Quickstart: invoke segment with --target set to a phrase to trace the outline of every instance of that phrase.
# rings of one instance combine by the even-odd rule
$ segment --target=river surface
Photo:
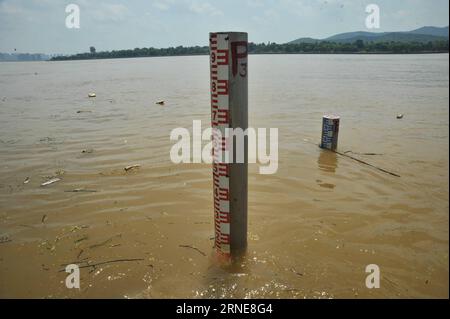
[[[229,266],[218,264],[213,255],[213,215],[212,170],[210,164],[172,164],[168,153],[175,142],[169,139],[171,130],[178,127],[192,128],[192,120],[201,120],[205,129],[210,123],[209,66],[207,56],[54,62],[0,63],[0,297],[64,298],[356,298],[449,298],[449,55],[265,55],[249,57],[249,126],[256,128],[279,128],[279,166],[275,175],[260,175],[258,164],[250,164],[248,203],[249,227],[247,256]],[[329,113],[341,115],[339,151],[399,175],[395,177],[351,159],[319,149],[322,115]],[[65,264],[80,264],[80,289],[66,289]],[[377,264],[381,272],[380,289],[367,289],[366,284],[366,265]],[[39,186],[55,176],[61,180],[48,186]],[[124,167],[135,164],[142,166],[125,172]],[[87,98],[90,92],[96,92],[96,98]],[[154,103],[165,99],[164,107]]]

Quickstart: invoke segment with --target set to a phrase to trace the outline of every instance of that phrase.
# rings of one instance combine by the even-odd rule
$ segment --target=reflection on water
[[[331,151],[325,150],[326,149],[321,149],[319,153],[318,161],[318,166],[320,170],[326,173],[332,173],[332,174],[336,173],[336,172],[338,165],[337,166],[338,161],[337,154]],[[333,189],[337,186],[333,183],[328,182],[321,179],[317,179],[316,181],[318,185],[322,188],[331,189]],[[324,178],[330,177],[325,174]]]
[[[317,161],[319,169],[325,172],[331,173],[335,173],[338,166],[338,155],[334,152],[323,149],[320,150],[319,156]]]

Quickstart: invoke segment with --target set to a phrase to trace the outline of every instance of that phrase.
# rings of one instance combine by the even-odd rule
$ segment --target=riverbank
[[[388,42],[366,43],[362,42],[348,43],[321,42],[315,43],[285,44],[277,44],[273,43],[267,44],[259,44],[249,43],[248,50],[249,54],[418,54],[445,53],[449,53],[449,45],[448,41],[436,41],[427,43],[414,42],[410,43],[398,42]],[[149,57],[178,56],[184,56],[209,55],[209,47],[205,46],[201,47],[184,47],[181,46],[161,49],[151,48],[137,48],[133,50],[125,50],[83,53],[67,56],[52,57],[51,61],[72,60],[107,59],[118,58]]]

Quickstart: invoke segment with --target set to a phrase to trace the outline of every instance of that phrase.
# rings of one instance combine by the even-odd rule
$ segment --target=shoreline
[[[420,55],[443,54],[449,54],[449,51],[424,51],[422,52],[410,52],[406,53],[386,52],[332,52],[334,53],[326,52],[318,52],[310,53],[312,52],[294,53],[285,52],[257,53],[249,53],[249,55]],[[210,54],[188,54],[184,55],[180,54],[181,55],[168,55],[146,56],[141,56],[135,57],[131,56],[127,57],[105,57],[83,58],[74,58],[54,59],[38,61],[0,61],[1,62],[50,62],[73,61],[98,60],[126,59],[145,58],[177,57],[203,56],[207,56]]]

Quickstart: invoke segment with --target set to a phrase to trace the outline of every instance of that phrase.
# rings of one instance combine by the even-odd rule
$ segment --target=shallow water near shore
[[[69,298],[370,298],[448,298],[449,120],[449,55],[265,55],[249,57],[249,127],[279,128],[279,168],[275,175],[259,175],[257,163],[249,165],[249,227],[247,256],[230,267],[221,267],[213,257],[213,221],[212,170],[209,164],[173,164],[168,156],[174,142],[169,139],[171,130],[178,127],[192,128],[192,120],[201,120],[204,129],[210,122],[209,65],[207,56],[56,62],[0,63],[0,297]],[[319,149],[322,115],[328,113],[341,115],[339,150],[402,176],[397,178],[342,156]],[[70,263],[82,265],[80,290],[66,288],[64,266]],[[367,289],[365,267],[377,263],[381,271],[381,289]],[[59,177],[60,181],[45,187],[39,185],[52,177]],[[127,172],[123,168],[134,163],[142,166]],[[96,98],[88,98],[88,92],[96,92]],[[165,106],[154,104],[159,100],[166,100]]]

